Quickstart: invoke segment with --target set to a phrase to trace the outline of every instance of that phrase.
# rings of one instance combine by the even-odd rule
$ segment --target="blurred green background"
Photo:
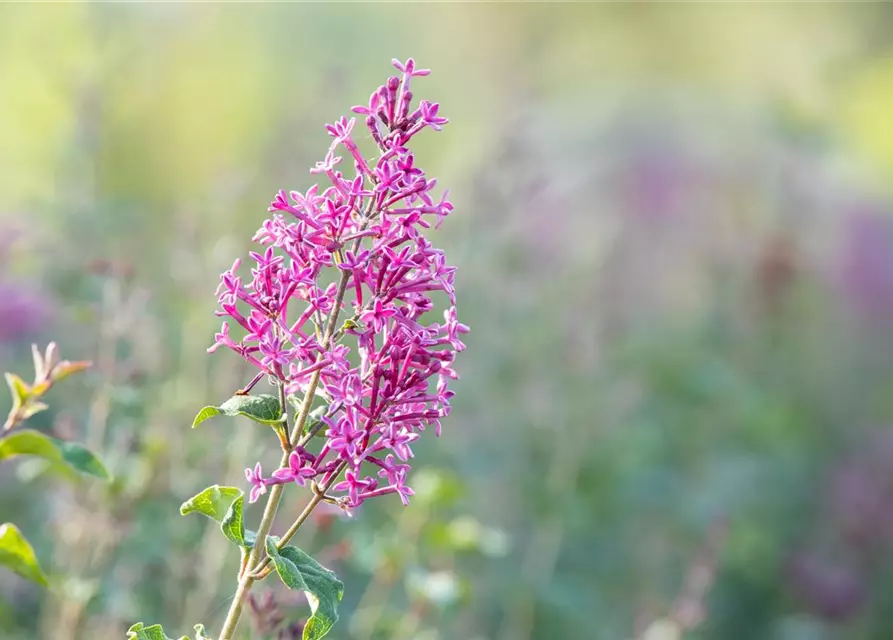
[[[344,618],[331,636],[336,640],[884,639],[893,637],[893,39],[893,8],[884,4],[360,4],[4,5],[0,8],[0,369],[29,373],[29,343],[57,339],[64,357],[94,360],[94,369],[51,392],[52,410],[33,419],[34,426],[99,449],[118,479],[111,487],[59,483],[41,467],[15,461],[0,467],[0,518],[20,525],[57,581],[50,593],[0,571],[0,634],[4,639],[119,640],[133,621],[162,622],[171,636],[202,622],[217,630],[234,589],[237,558],[212,523],[178,516],[179,503],[210,483],[244,485],[243,469],[257,460],[275,465],[276,441],[251,423],[224,420],[189,430],[196,409],[222,401],[248,379],[232,353],[204,354],[220,324],[213,315],[218,274],[246,251],[276,189],[307,189],[313,181],[307,170],[329,146],[323,126],[360,103],[390,74],[389,59],[412,56],[434,74],[413,84],[416,96],[440,102],[451,123],[442,133],[420,135],[417,159],[452,195],[457,211],[433,237],[457,266],[460,317],[472,327],[445,433],[418,446],[410,509],[391,499],[366,506],[353,521],[322,512],[297,541],[345,580]],[[304,600],[264,583],[289,621],[307,615]],[[297,498],[284,506],[283,523],[303,506]]]

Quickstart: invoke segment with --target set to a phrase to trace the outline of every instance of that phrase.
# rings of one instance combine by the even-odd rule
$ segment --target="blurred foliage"
[[[419,446],[411,508],[385,500],[348,519],[323,510],[296,542],[345,581],[336,639],[478,640],[667,638],[816,640],[885,638],[893,632],[893,280],[893,46],[890,8],[883,4],[352,4],[2,5],[0,13],[0,370],[21,370],[32,340],[56,339],[67,354],[95,362],[91,372],[54,393],[50,409],[34,417],[34,428],[99,450],[115,481],[70,487],[25,462],[0,464],[0,520],[18,522],[59,587],[46,593],[8,573],[0,573],[0,628],[5,639],[119,640],[137,620],[157,620],[181,634],[199,621],[216,630],[234,589],[237,560],[212,521],[178,516],[177,506],[210,483],[244,486],[245,466],[276,463],[276,440],[244,417],[188,428],[200,407],[222,403],[249,378],[234,357],[204,354],[218,325],[212,313],[217,274],[245,252],[275,190],[309,187],[308,170],[329,144],[323,126],[362,102],[387,73],[390,58],[412,56],[435,73],[416,86],[417,96],[437,100],[452,122],[442,134],[424,136],[416,158],[451,191],[457,212],[434,237],[459,268],[459,312],[473,331],[457,364],[462,376],[443,437]],[[258,639],[309,617],[304,595],[278,588],[252,622]],[[285,504],[283,523],[304,505]]]

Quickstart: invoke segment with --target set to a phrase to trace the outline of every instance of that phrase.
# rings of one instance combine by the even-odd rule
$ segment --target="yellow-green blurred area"
[[[413,82],[415,98],[437,101],[450,125],[418,136],[417,163],[450,191],[456,210],[431,238],[456,266],[459,317],[472,328],[456,364],[461,376],[440,440],[427,433],[415,450],[412,503],[404,509],[393,495],[367,504],[350,520],[327,511],[312,520],[295,541],[340,575],[347,586],[333,640],[764,640],[880,639],[893,637],[893,40],[893,10],[883,3],[435,4],[11,4],[0,6],[0,369],[29,374],[31,342],[58,341],[63,358],[93,360],[92,370],[55,388],[32,427],[85,443],[101,454],[116,478],[111,487],[88,481],[72,485],[25,459],[0,465],[0,521],[13,521],[31,541],[54,586],[48,591],[0,571],[0,637],[12,640],[121,640],[130,624],[160,622],[177,638],[200,622],[217,632],[235,588],[238,554],[210,521],[178,515],[179,504],[211,483],[246,487],[244,469],[259,460],[275,469],[278,444],[269,430],[240,419],[219,418],[190,430],[197,409],[224,401],[252,375],[233,353],[205,354],[219,325],[214,294],[220,273],[247,252],[275,191],[311,187],[310,168],[329,148],[324,126],[361,103],[391,74],[390,59],[413,57],[434,74]],[[287,623],[308,616],[306,598],[264,580]],[[273,532],[281,533],[308,498],[290,491]],[[249,615],[241,627],[244,638],[287,638]]]

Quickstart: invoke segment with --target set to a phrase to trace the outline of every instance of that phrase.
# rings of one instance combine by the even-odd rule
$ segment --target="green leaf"
[[[0,525],[0,563],[25,578],[47,587],[48,582],[46,576],[40,567],[33,549],[15,525],[8,523]]]
[[[51,438],[39,432],[31,430],[23,430],[12,434],[0,440],[0,460],[14,457],[18,455],[34,455],[55,461],[61,460],[61,454]]]
[[[68,465],[74,469],[84,474],[90,475],[110,482],[113,478],[99,458],[87,448],[78,443],[62,441],[57,439],[52,440],[61,452],[63,458]]]
[[[169,640],[163,631],[162,626],[157,624],[146,628],[142,621],[131,626],[127,632],[127,640]]]
[[[14,457],[20,455],[34,455],[56,463],[62,463],[83,474],[90,475],[107,481],[111,481],[111,476],[97,456],[80,444],[62,441],[33,430],[23,430],[12,434],[0,440],[0,460]]]
[[[5,373],[5,377],[12,396],[12,405],[6,421],[3,427],[4,430],[9,429],[23,420],[22,413],[28,402],[31,396],[31,391],[27,384],[17,375],[10,373]],[[32,410],[32,414],[37,412]]]
[[[305,434],[315,430],[322,421],[322,420],[329,408],[328,406],[322,406],[311,411],[308,415],[304,429]],[[320,429],[316,432],[316,437],[325,437],[324,430]]]
[[[271,425],[276,425],[284,421],[284,415],[279,403],[279,399],[275,396],[267,394],[262,394],[257,396],[241,395],[234,396],[218,407],[207,406],[200,410],[193,422],[193,428],[210,418],[221,414],[229,416],[244,416],[262,424]]]
[[[230,540],[240,546],[249,546],[246,537],[243,519],[243,511],[244,495],[241,495],[233,501],[226,513],[221,523],[221,528],[225,536]]]
[[[15,374],[6,372],[5,375],[6,381],[12,395],[14,407],[20,407],[25,404],[31,394],[29,386],[18,376]]]
[[[195,640],[214,640],[206,635],[206,631],[204,625],[198,624],[193,627],[196,633]]]
[[[146,627],[141,621],[131,626],[127,632],[127,640],[173,640],[167,637],[163,630],[162,625],[157,624]],[[189,640],[188,636],[182,636],[179,640]],[[196,625],[196,631],[200,625]],[[197,640],[203,640],[200,636]]]
[[[24,407],[19,411],[18,416],[19,421],[24,421],[36,414],[49,409],[48,405],[42,402],[32,400]]]
[[[343,584],[334,573],[324,567],[303,551],[293,546],[287,546],[281,549],[277,549],[278,538],[269,535],[266,539],[267,551],[283,583],[289,588],[304,591],[308,599],[312,615],[305,626],[303,633],[303,640],[319,640],[327,634],[338,620],[337,605],[343,597]]]
[[[222,522],[232,504],[239,498],[243,496],[243,492],[235,487],[212,485],[182,504],[180,509],[181,515],[197,512],[207,516],[218,522]]]
[[[202,408],[193,421],[192,428],[196,427],[203,422],[222,413],[218,407],[212,406],[207,406]]]
[[[227,538],[238,545],[251,548],[254,544],[254,533],[244,529],[243,514],[244,493],[239,488],[216,485],[207,488],[181,505],[180,511],[181,515],[186,515],[196,512],[206,516],[219,523],[224,534]]]

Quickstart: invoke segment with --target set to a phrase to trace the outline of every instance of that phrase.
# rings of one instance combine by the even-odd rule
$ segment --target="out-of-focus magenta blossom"
[[[21,341],[40,332],[52,318],[54,306],[49,298],[39,292],[33,285],[19,281],[7,276],[7,264],[11,258],[11,249],[21,234],[14,228],[0,228],[0,344]]]
[[[845,245],[841,273],[845,292],[859,312],[875,322],[888,323],[893,315],[893,218],[881,211],[875,211],[864,207],[857,210],[848,218],[844,238]]]
[[[458,377],[452,366],[456,353],[466,347],[458,338],[469,329],[457,319],[454,285],[455,268],[447,264],[444,254],[427,240],[422,232],[449,215],[453,208],[445,193],[438,201],[430,193],[437,183],[416,166],[409,142],[426,127],[438,131],[449,121],[438,114],[439,104],[424,101],[413,111],[410,79],[429,74],[411,60],[393,62],[403,77],[393,76],[371,96],[367,105],[352,108],[363,116],[378,152],[374,158],[362,155],[355,138],[355,119],[341,118],[325,128],[334,139],[324,158],[311,171],[332,183],[325,189],[315,185],[304,193],[279,191],[269,207],[274,216],[264,222],[253,239],[265,249],[250,253],[253,264],[248,278],[238,275],[240,261],[222,275],[218,293],[219,315],[228,317],[209,352],[223,346],[232,349],[265,374],[286,385],[287,393],[304,395],[316,374],[320,377],[317,391],[329,403],[323,421],[325,441],[315,454],[300,446],[290,454],[288,466],[265,478],[259,465],[246,471],[253,503],[270,485],[294,482],[302,485],[310,478],[325,486],[346,466],[344,480],[331,488],[352,508],[371,497],[396,493],[406,505],[413,491],[405,485],[413,443],[428,425],[440,434],[440,419],[449,414],[449,381]],[[327,320],[336,309],[340,317],[330,340],[326,340]],[[436,304],[446,305],[442,322],[427,321]],[[352,161],[353,176],[345,175],[344,158]],[[241,339],[230,333],[233,321],[240,329]]]
[[[10,283],[0,282],[0,343],[9,343],[19,341],[40,331],[50,319],[52,314],[52,305],[48,299],[27,286]]]

